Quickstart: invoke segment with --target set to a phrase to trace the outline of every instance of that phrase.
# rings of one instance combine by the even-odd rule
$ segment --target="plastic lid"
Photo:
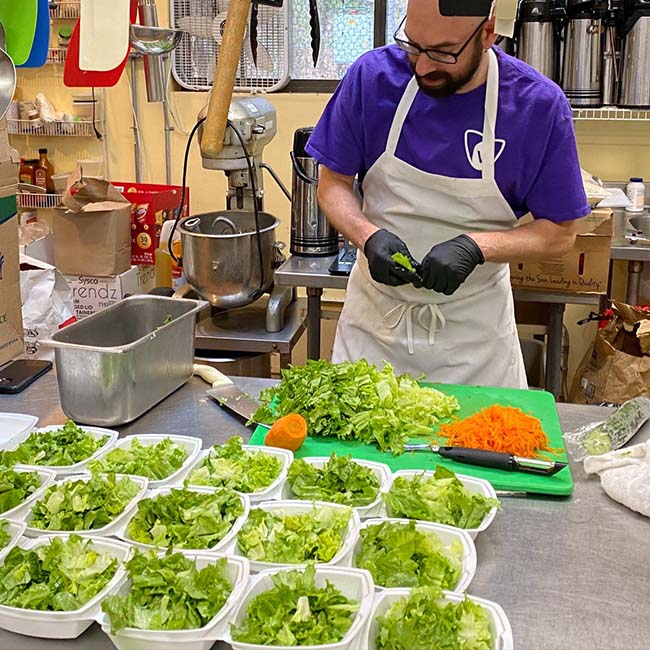
[[[631,179],[630,177],[630,182],[635,183],[643,183],[644,181],[644,179],[639,177],[632,177]]]
[[[520,20],[527,22],[546,22],[552,20],[551,13],[551,3],[543,0],[522,0],[520,7]]]
[[[65,38],[70,38],[72,34],[72,27],[69,25],[64,25],[62,26],[61,26],[58,32],[58,36]]]
[[[296,157],[305,157],[310,158],[311,156],[304,150],[313,131],[314,127],[304,127],[296,130],[294,134],[293,151]]]
[[[46,148],[39,148],[38,150],[39,154],[46,154],[48,153],[48,149]]]

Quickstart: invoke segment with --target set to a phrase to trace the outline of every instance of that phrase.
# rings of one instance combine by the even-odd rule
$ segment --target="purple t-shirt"
[[[571,112],[568,102],[558,86],[526,64],[495,47],[499,64],[499,102],[496,129],[496,151],[495,175],[500,191],[518,217],[530,212],[537,218],[545,218],[556,222],[577,219],[590,213],[582,183]],[[407,55],[394,45],[373,50],[360,57],[350,68],[330,100],[307,145],[307,151],[322,164],[343,175],[364,175],[385,150],[389,130],[397,107],[412,74]],[[480,166],[475,159],[475,149],[482,138],[486,84],[469,92],[439,99],[418,92],[404,124],[396,152],[398,158],[426,172],[456,178],[480,178]]]

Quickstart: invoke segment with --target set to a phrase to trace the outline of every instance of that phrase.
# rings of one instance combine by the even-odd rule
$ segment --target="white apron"
[[[449,296],[409,285],[395,288],[377,283],[371,278],[366,257],[360,252],[350,277],[344,307],[339,321],[333,354],[334,362],[364,358],[378,365],[387,360],[399,373],[408,372],[434,382],[522,388],[528,387],[515,322],[508,264],[486,263],[477,267],[455,294]],[[498,105],[499,72],[496,54],[490,49],[481,155],[482,179],[452,178],[424,172],[397,158],[395,153],[404,123],[419,88],[414,76],[408,84],[393,119],[385,151],[371,167],[363,181],[364,199],[363,212],[371,223],[394,233],[404,241],[416,260],[422,260],[433,245],[469,232],[509,230],[516,225],[517,219],[495,182],[495,128]]]

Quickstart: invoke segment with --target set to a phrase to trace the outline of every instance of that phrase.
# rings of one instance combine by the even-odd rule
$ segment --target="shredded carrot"
[[[556,455],[561,451],[549,446],[550,441],[544,432],[539,420],[517,408],[493,405],[465,419],[441,426],[437,435],[447,439],[448,446],[455,446],[481,449],[511,454],[524,457],[544,457],[540,452]]]

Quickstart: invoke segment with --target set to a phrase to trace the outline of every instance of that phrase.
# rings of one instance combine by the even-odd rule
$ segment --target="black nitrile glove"
[[[376,282],[395,287],[412,283],[417,277],[416,272],[410,271],[396,262],[392,257],[396,253],[400,253],[407,257],[415,269],[418,269],[418,264],[413,258],[405,243],[397,236],[385,229],[380,229],[368,238],[364,247],[364,253],[368,260],[369,269],[372,277]]]
[[[482,265],[485,261],[482,251],[475,240],[464,234],[449,240],[435,245],[425,257],[420,265],[419,276],[413,283],[417,288],[423,287],[449,296],[453,294],[474,270],[477,265]]]

